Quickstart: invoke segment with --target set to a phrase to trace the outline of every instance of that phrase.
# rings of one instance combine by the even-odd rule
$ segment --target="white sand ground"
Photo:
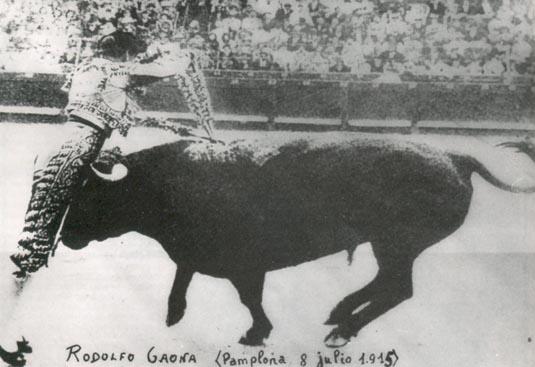
[[[78,253],[62,246],[48,268],[33,277],[20,297],[14,299],[10,274],[13,269],[7,257],[16,244],[28,198],[34,154],[61,136],[61,126],[3,124],[0,130],[0,345],[13,350],[15,340],[23,334],[35,348],[27,360],[30,367],[89,365],[66,360],[68,346],[79,343],[85,352],[134,352],[135,360],[131,363],[94,363],[101,366],[150,366],[145,354],[152,345],[160,352],[181,354],[186,352],[195,353],[199,366],[212,366],[219,349],[240,357],[254,355],[259,349],[240,346],[237,342],[252,320],[228,281],[197,275],[190,286],[186,315],[178,325],[168,328],[164,325],[167,297],[174,275],[174,265],[155,241],[133,233],[92,245]],[[535,271],[535,195],[520,195],[499,191],[474,174],[475,193],[469,215],[461,229],[420,256],[414,268],[415,296],[368,325],[341,352],[353,357],[352,366],[360,366],[358,359],[362,352],[380,352],[395,348],[400,359],[397,366],[535,366]],[[267,274],[263,305],[275,328],[264,349],[267,353],[284,354],[289,365],[299,367],[301,353],[308,353],[308,365],[316,366],[316,352],[333,353],[321,343],[331,328],[323,324],[331,309],[341,298],[365,285],[374,275],[377,267],[367,244],[358,248],[353,264],[348,267],[345,254],[340,253],[309,263]],[[468,152],[476,156],[503,180],[523,184],[535,182],[535,165],[523,156],[493,146],[509,138],[494,136],[474,137],[425,135],[403,137]],[[119,144],[126,153],[161,142],[173,140],[173,136],[155,130],[135,129],[126,140],[115,137],[110,144]],[[225,132],[220,135],[227,139],[241,138],[267,140],[293,139],[305,134],[282,132]],[[353,135],[346,133],[311,134],[319,139],[335,140]]]

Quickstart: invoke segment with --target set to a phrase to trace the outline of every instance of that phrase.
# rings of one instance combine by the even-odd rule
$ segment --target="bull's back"
[[[467,212],[472,192],[470,179],[459,174],[457,167],[448,154],[425,146],[381,141],[358,141],[347,145],[334,145],[306,151],[278,155],[263,166],[263,182],[269,183],[265,188],[265,207],[274,218],[275,227],[287,223],[297,231],[304,233],[317,233],[321,228],[330,231],[353,229],[358,236],[366,241],[385,240],[402,237],[427,242],[444,238],[461,225]]]
[[[162,218],[160,232],[152,235],[160,240],[172,258],[187,260],[214,272],[239,271],[245,267],[270,270],[297,264],[336,252],[348,247],[352,241],[373,241],[386,237],[415,236],[428,236],[430,241],[447,236],[461,224],[467,211],[471,193],[470,183],[461,178],[447,154],[410,144],[399,146],[378,141],[361,141],[352,143],[312,148],[302,143],[281,148],[279,152],[261,165],[246,157],[229,161],[193,160],[169,147],[152,152],[159,156],[157,169],[147,169],[148,180],[161,199],[155,208]]]

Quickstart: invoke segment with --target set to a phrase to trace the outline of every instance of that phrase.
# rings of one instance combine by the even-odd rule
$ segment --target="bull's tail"
[[[535,193],[535,186],[529,186],[525,187],[517,186],[513,184],[509,184],[503,181],[498,178],[492,173],[479,161],[475,158],[467,155],[460,155],[455,154],[452,157],[469,178],[473,172],[478,173],[481,177],[494,186],[503,190],[515,193]]]

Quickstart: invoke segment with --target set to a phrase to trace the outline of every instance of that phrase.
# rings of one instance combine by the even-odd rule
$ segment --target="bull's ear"
[[[108,171],[108,166],[98,163],[94,163],[96,164],[91,164],[91,168],[95,175],[103,180],[113,182],[121,180],[127,176],[128,170],[126,166],[121,163],[116,163]]]

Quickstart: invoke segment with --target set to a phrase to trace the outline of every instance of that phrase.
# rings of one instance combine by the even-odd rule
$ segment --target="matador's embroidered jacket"
[[[62,89],[69,92],[69,101],[65,111],[69,114],[84,119],[99,127],[104,128],[118,129],[122,135],[126,135],[129,129],[134,123],[134,117],[140,108],[129,95],[130,77],[136,66],[134,63],[122,62],[115,62],[101,58],[96,58],[81,63],[70,76]]]

